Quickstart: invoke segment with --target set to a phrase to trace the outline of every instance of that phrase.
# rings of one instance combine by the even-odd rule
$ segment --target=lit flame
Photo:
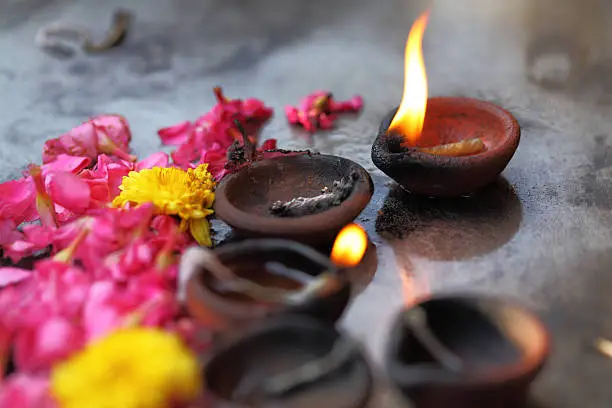
[[[411,29],[406,43],[405,54],[405,72],[403,96],[399,107],[389,127],[389,131],[393,131],[402,135],[410,145],[416,145],[421,135],[426,112],[428,93],[426,71],[422,51],[422,40],[427,24],[430,11],[426,11],[416,20]]]
[[[332,249],[331,256],[331,260],[338,266],[347,268],[356,266],[361,262],[366,251],[368,242],[367,235],[361,226],[355,224],[351,224],[344,227],[337,236]]]

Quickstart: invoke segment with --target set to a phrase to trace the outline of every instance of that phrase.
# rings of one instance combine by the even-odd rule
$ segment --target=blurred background
[[[612,335],[610,291],[605,279],[612,265],[612,109],[612,0],[603,0],[339,0],[0,0],[0,181],[17,177],[29,162],[39,162],[43,141],[63,133],[95,114],[123,113],[132,127],[134,152],[143,157],[160,149],[157,129],[197,117],[214,106],[213,86],[221,85],[229,98],[257,97],[275,109],[275,116],[261,136],[278,138],[280,148],[307,148],[351,158],[368,168],[382,186],[379,170],[371,164],[370,149],[382,117],[400,102],[403,84],[404,45],[412,22],[427,6],[433,9],[423,43],[430,95],[460,95],[493,101],[514,113],[522,128],[521,146],[503,176],[515,192],[521,212],[519,231],[503,247],[467,260],[440,262],[415,254],[414,241],[397,242],[392,250],[381,245],[379,270],[393,269],[391,274],[378,274],[366,292],[373,297],[355,304],[346,319],[351,331],[367,344],[376,359],[381,355],[385,331],[372,328],[371,322],[384,327],[402,302],[394,261],[427,277],[432,290],[469,288],[515,296],[542,314],[555,335],[555,355],[535,394],[544,407],[609,408],[612,397],[609,383],[612,361],[591,350],[595,337]],[[343,118],[335,130],[312,137],[287,125],[282,109],[317,89],[331,90],[339,100],[361,93],[366,103],[363,113],[355,118]],[[131,16],[124,42],[94,53],[84,51],[79,41],[65,40],[60,50],[44,46],[40,35],[58,24],[88,35],[95,44],[103,43],[111,29],[113,14],[125,9]],[[496,230],[494,220],[479,227],[485,231]]]

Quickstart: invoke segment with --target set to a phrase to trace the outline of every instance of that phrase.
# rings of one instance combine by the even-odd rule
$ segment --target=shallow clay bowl
[[[373,183],[367,171],[351,160],[331,155],[306,154],[302,155],[275,158],[257,162],[223,178],[216,190],[215,210],[218,217],[234,228],[238,235],[250,237],[268,237],[283,238],[314,245],[323,245],[333,241],[340,229],[354,220],[368,204],[373,193]],[[353,171],[357,172],[358,176],[351,194],[339,205],[315,214],[296,217],[280,217],[269,214],[268,208],[276,200],[287,201],[300,196],[309,197],[319,195],[323,187],[331,187],[334,181],[350,176]]]
[[[462,408],[521,407],[526,403],[529,386],[540,371],[548,356],[549,350],[549,336],[544,326],[536,316],[514,303],[494,298],[464,295],[435,297],[402,311],[395,320],[391,331],[386,360],[387,371],[391,379],[414,404],[416,408],[430,408],[447,407]],[[433,342],[419,334],[419,329],[407,322],[407,314],[416,312],[417,308],[424,310],[429,333],[435,338]],[[461,362],[461,367],[451,366],[430,346],[437,342]]]
[[[246,295],[232,292],[220,292],[215,284],[216,279],[212,272],[195,262],[189,266],[192,270],[185,272],[190,277],[187,283],[187,304],[190,314],[204,327],[217,331],[238,332],[248,326],[259,323],[262,319],[287,313],[304,314],[333,324],[342,314],[350,298],[350,283],[344,279],[343,274],[328,258],[311,248],[296,242],[274,239],[254,239],[225,245],[214,250],[219,260],[240,277],[249,279],[261,285],[289,290],[298,290],[301,286],[296,280],[268,272],[264,266],[270,262],[281,264],[285,267],[301,271],[307,276],[317,277],[328,270],[337,285],[306,302],[289,306],[276,303],[266,303],[254,300]]]
[[[351,408],[360,408],[365,406],[370,396],[372,387],[372,375],[368,364],[356,344],[349,338],[340,334],[333,326],[299,316],[287,316],[280,319],[271,319],[247,334],[215,351],[206,365],[204,376],[207,403],[205,406],[215,408],[261,407],[308,408],[318,407]],[[349,351],[343,358],[335,360],[341,363],[329,368],[324,375],[318,374],[309,381],[284,394],[265,392],[275,377],[302,367],[307,363],[321,359],[329,360],[328,355],[339,342]]]
[[[429,99],[420,147],[429,147],[474,138],[480,138],[487,149],[480,153],[466,156],[454,157],[435,155],[419,151],[415,148],[406,148],[401,146],[403,139],[401,135],[386,132],[397,109],[395,109],[386,116],[381,124],[378,135],[372,147],[372,159],[375,165],[404,188],[411,193],[435,197],[444,197],[466,195],[475,191],[496,179],[505,168],[516,150],[520,139],[520,128],[515,118],[507,111],[488,102],[469,98],[440,97]]]

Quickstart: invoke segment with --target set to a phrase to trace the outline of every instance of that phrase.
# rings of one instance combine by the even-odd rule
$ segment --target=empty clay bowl
[[[373,193],[373,183],[367,171],[352,161],[344,158],[327,155],[308,154],[282,157],[259,161],[223,178],[216,190],[215,210],[218,217],[231,226],[239,235],[251,237],[268,237],[283,238],[314,245],[324,245],[333,241],[340,229],[354,220],[368,204]],[[349,176],[354,172],[358,175],[350,194],[341,204],[315,214],[292,217],[281,217],[270,214],[269,207],[275,201],[288,201],[299,196],[312,197],[320,194],[323,187],[331,188],[335,181]]]
[[[452,143],[471,138],[481,138],[486,148],[483,152],[471,155],[457,157],[443,156],[422,152],[415,148],[402,148],[403,136],[386,132],[397,109],[389,113],[380,126],[379,133],[372,147],[372,159],[375,165],[404,188],[411,193],[436,197],[444,197],[465,195],[473,192],[495,180],[508,164],[518,146],[520,138],[520,128],[515,118],[507,111],[488,102],[467,98],[438,97],[429,99],[426,114],[422,136],[424,142],[419,147],[430,147],[434,145]]]
[[[371,393],[372,377],[368,364],[356,344],[349,338],[339,333],[333,326],[300,316],[288,316],[266,322],[249,333],[216,351],[206,365],[204,376],[207,402],[205,406],[213,408],[265,407],[302,408],[360,408],[365,406]]]
[[[433,298],[402,311],[395,320],[390,337],[386,361],[389,376],[398,387],[413,403],[416,408],[438,408],[442,407],[465,408],[509,408],[522,407],[526,401],[529,387],[539,372],[548,356],[549,348],[549,338],[546,329],[537,317],[516,304],[494,298],[467,296],[442,296]]]
[[[236,275],[267,287],[296,291],[302,289],[305,282],[296,280],[296,270],[302,279],[311,281],[326,272],[329,285],[324,286],[313,296],[301,303],[288,305],[254,299],[245,294],[219,290],[219,282],[214,274],[196,261],[188,266],[193,271],[187,271],[187,305],[190,312],[202,326],[218,331],[243,328],[271,316],[289,313],[303,314],[332,323],[341,316],[350,298],[350,285],[340,270],[323,255],[311,248],[296,242],[271,239],[254,239],[225,245],[214,250],[219,260]],[[275,273],[280,268],[294,275],[285,272]],[[197,259],[190,254],[189,259]]]

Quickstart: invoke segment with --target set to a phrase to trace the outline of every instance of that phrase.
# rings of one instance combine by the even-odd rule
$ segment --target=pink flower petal
[[[13,180],[0,184],[0,219],[11,219],[17,224],[27,221],[33,221],[38,217],[35,206],[35,192],[34,185],[31,178],[28,177],[17,180]]]
[[[295,124],[299,123],[298,109],[292,106],[286,106],[285,109],[285,114],[290,124]]]
[[[23,281],[31,276],[32,272],[20,268],[10,267],[0,267],[0,288]]]
[[[67,172],[77,174],[87,167],[92,163],[92,159],[88,157],[71,156],[64,154],[60,154],[52,161],[40,167],[44,178],[51,173],[56,172]]]
[[[277,140],[275,139],[268,139],[264,141],[259,149],[259,150],[263,151],[270,150],[275,150],[277,147]]]
[[[173,145],[177,146],[187,142],[190,136],[193,129],[193,125],[189,121],[185,121],[173,126],[168,127],[158,130],[158,134],[161,140],[164,145]]]
[[[9,377],[0,387],[0,408],[56,408],[57,406],[54,402],[49,390],[49,382],[48,378],[31,376],[26,374],[20,373]]]
[[[0,246],[8,245],[20,239],[22,235],[17,229],[17,224],[13,220],[9,219],[0,219]]]
[[[127,121],[121,115],[102,115],[93,118],[83,123],[57,138],[49,140],[45,143],[43,151],[43,163],[49,163],[57,159],[60,155],[79,156],[88,157],[94,160],[101,153],[108,153],[128,160],[132,158],[129,155],[129,143],[131,139],[131,133]]]
[[[63,172],[58,172],[49,176],[47,180],[47,189],[50,196],[54,202],[71,211],[79,213],[87,209],[90,203],[91,193],[89,186],[86,182],[74,174]]]
[[[136,164],[136,171],[139,171],[143,169],[148,169],[154,167],[168,167],[169,161],[170,159],[167,153],[163,152],[158,152],[149,156]]]

